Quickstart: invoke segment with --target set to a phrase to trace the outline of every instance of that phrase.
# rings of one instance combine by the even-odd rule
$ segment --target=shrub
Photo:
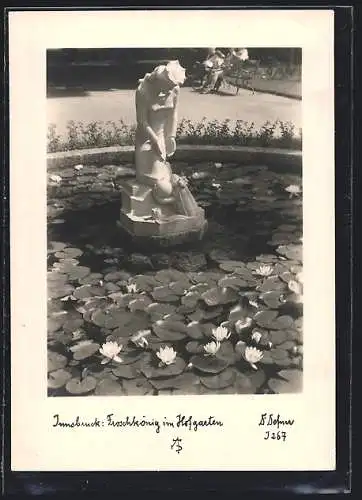
[[[201,121],[196,123],[184,118],[179,122],[177,132],[177,140],[179,144],[202,145],[228,145],[273,147],[289,149],[302,149],[302,133],[299,129],[299,135],[296,134],[294,125],[290,122],[283,122],[279,120],[272,122],[266,122],[260,129],[256,129],[254,122],[250,123],[239,119],[233,125],[228,118],[221,122],[217,120],[208,121],[205,116]],[[56,125],[50,124],[48,128],[47,139],[47,153],[71,150],[112,146],[118,146],[133,145],[135,140],[135,125],[129,126],[121,120],[117,123],[111,121],[103,122],[95,121],[85,124],[81,122],[69,121],[67,125],[67,132],[64,137],[57,133]]]

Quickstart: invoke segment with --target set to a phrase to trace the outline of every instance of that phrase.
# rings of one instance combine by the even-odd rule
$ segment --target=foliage
[[[85,165],[82,169],[60,168],[61,183],[48,186],[48,389],[50,395],[131,395],[184,394],[242,394],[296,392],[301,390],[302,348],[302,309],[301,180],[299,176],[274,172],[265,166],[225,166],[221,164],[182,164],[182,168],[199,203],[204,203],[211,232],[197,248],[175,249],[166,254],[138,253],[119,236],[114,215],[119,209],[118,193],[111,184],[118,166],[107,166],[102,169]],[[194,177],[195,172],[206,174]]]
[[[278,120],[274,122],[266,122],[260,129],[256,128],[254,123],[249,123],[238,119],[233,125],[229,119],[222,121],[215,120],[207,121],[205,117],[202,121],[196,123],[184,118],[179,122],[177,132],[177,140],[179,144],[212,145],[264,146],[277,147],[288,149],[301,149],[302,138],[300,129],[298,135],[292,123]],[[69,151],[79,149],[133,145],[135,138],[135,125],[129,126],[121,120],[117,122],[110,121],[104,122],[96,121],[85,124],[81,122],[70,121],[67,125],[67,133],[62,137],[57,131],[56,125],[50,124],[48,128],[47,141],[47,149],[48,153],[63,151]]]

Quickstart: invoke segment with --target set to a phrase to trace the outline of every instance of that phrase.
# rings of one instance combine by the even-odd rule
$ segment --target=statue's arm
[[[138,89],[136,92],[136,113],[137,125],[143,129],[145,133],[148,138],[153,144],[157,144],[157,137],[153,130],[148,121],[147,110],[147,106],[146,101],[142,93]]]

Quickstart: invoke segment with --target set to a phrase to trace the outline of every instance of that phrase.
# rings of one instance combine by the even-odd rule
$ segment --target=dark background
[[[47,50],[47,87],[60,86],[81,86],[85,84],[94,86],[122,88],[133,87],[139,78],[159,64],[165,63],[170,60],[178,59],[183,67],[190,72],[194,63],[205,59],[207,52],[207,48],[88,48],[84,49],[65,48]],[[249,58],[260,61],[261,65],[275,65],[279,64],[292,65],[300,65],[302,60],[302,50],[298,48],[248,48]],[[229,48],[220,48],[226,55]]]

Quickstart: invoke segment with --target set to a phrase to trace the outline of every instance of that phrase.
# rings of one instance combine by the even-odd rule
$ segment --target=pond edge
[[[220,162],[233,162],[258,165],[265,164],[275,167],[283,171],[301,173],[302,169],[302,151],[298,150],[279,149],[266,147],[227,146],[201,145],[179,145],[173,158],[172,161],[199,162],[205,161]],[[52,153],[47,153],[47,165],[48,171],[61,167],[68,167],[77,164],[89,164],[95,163],[103,165],[134,161],[134,146],[114,146],[108,147],[76,150]]]

